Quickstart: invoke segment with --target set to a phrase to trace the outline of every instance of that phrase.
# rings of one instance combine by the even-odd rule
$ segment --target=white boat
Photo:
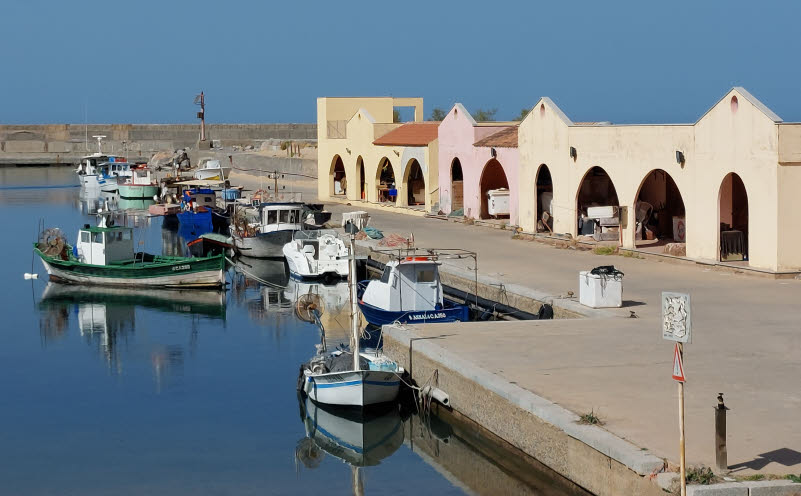
[[[291,241],[284,246],[282,251],[286,259],[291,273],[295,277],[312,279],[319,278],[329,279],[347,277],[348,273],[348,249],[335,230],[308,230],[295,232]]]
[[[117,191],[117,179],[131,176],[132,172],[129,164],[122,158],[97,153],[82,158],[76,170],[80,180],[82,187],[88,190],[98,189],[104,192],[113,192]]]
[[[224,181],[229,176],[231,168],[230,166],[223,166],[219,160],[213,159],[209,159],[198,168],[194,173],[194,178],[200,180],[213,180]]]
[[[310,399],[318,403],[337,406],[364,408],[395,401],[400,387],[400,378],[404,371],[398,364],[379,354],[378,350],[368,351],[359,351],[360,330],[359,326],[356,287],[356,273],[355,240],[352,234],[349,253],[351,307],[350,318],[351,322],[350,351],[337,350],[327,353],[325,343],[325,332],[320,322],[316,305],[310,305],[307,309],[321,328],[322,334],[322,343],[317,355],[301,367],[298,389]]]
[[[256,258],[284,258],[283,246],[291,241],[294,233],[303,229],[303,204],[298,202],[273,202],[260,204],[257,208],[258,219],[256,223],[247,213],[247,209],[241,209],[234,214],[233,221],[229,227],[235,248],[239,255]]]

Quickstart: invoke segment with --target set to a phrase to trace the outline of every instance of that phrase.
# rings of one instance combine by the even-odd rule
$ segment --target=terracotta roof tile
[[[404,124],[375,140],[372,144],[383,146],[425,146],[438,138],[438,130],[439,122],[418,122]]]
[[[518,126],[513,127],[510,127],[490,135],[473,144],[478,147],[490,147],[513,148],[518,148]]]

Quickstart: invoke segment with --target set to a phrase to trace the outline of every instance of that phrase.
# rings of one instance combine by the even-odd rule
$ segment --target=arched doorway
[[[596,166],[588,170],[583,179],[576,196],[576,209],[578,234],[593,236],[600,241],[606,240],[611,241],[619,239],[620,235],[619,221],[615,222],[614,217],[596,217],[596,210],[592,207],[620,207],[615,187],[610,177],[603,168]]]
[[[493,157],[484,167],[480,181],[481,208],[480,219],[486,219],[490,217],[509,217],[509,209],[508,182],[502,166],[498,160]],[[490,209],[489,192],[500,189],[507,189],[506,195],[500,195],[496,196],[495,205]],[[489,211],[492,210],[492,215]]]
[[[462,167],[458,157],[453,159],[451,166],[451,211],[463,209],[464,205],[464,187]]]
[[[406,170],[406,178],[404,182],[406,199],[408,206],[425,206],[425,182],[422,169],[419,163],[416,159],[411,159],[407,165]]]
[[[377,170],[376,180],[377,188],[377,198],[379,203],[395,203],[397,199],[397,185],[393,168],[391,162],[385,157],[380,160]]]
[[[330,175],[330,196],[346,196],[347,192],[347,182],[344,164],[340,156],[335,154],[331,164]]]
[[[553,195],[553,184],[551,174],[549,169],[546,164],[541,164],[537,172],[535,183],[536,187],[536,211],[537,215],[536,220],[537,232],[553,232],[553,211],[552,207]]]
[[[360,200],[366,200],[366,181],[363,158],[360,155],[357,159],[357,168],[359,176],[360,192]]]
[[[633,218],[635,222],[635,246],[659,245],[671,242],[685,243],[686,228],[685,207],[682,196],[674,180],[664,169],[654,169],[643,180],[638,191],[634,208]]]
[[[720,232],[719,255],[720,261],[748,261],[748,246],[749,218],[747,193],[743,181],[737,173],[729,173],[722,181],[719,193],[719,220]]]

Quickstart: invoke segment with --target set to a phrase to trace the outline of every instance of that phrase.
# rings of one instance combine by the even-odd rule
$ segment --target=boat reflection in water
[[[364,486],[360,468],[377,465],[397,451],[404,441],[404,425],[396,403],[382,410],[373,410],[365,412],[318,405],[308,398],[303,399],[299,394],[300,413],[305,427],[306,436],[298,442],[295,453],[296,459],[307,468],[313,469],[319,466],[326,453],[352,466],[352,482],[354,494],[364,494]]]
[[[75,315],[80,333],[98,349],[112,371],[121,372],[120,349],[133,336],[136,323],[136,309],[138,308],[224,321],[226,317],[225,292],[212,290],[204,291],[192,290],[140,289],[72,285],[49,282],[45,288],[38,306],[40,311],[40,332],[45,343],[49,340],[63,335],[68,331],[70,317]],[[160,346],[150,354],[159,381],[167,364],[183,365],[183,350],[178,346]],[[193,329],[190,336],[190,345],[194,346],[196,336]]]

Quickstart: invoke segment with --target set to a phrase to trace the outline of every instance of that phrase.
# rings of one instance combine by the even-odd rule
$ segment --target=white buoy
[[[24,273],[24,278],[25,280],[38,279],[38,273]]]

